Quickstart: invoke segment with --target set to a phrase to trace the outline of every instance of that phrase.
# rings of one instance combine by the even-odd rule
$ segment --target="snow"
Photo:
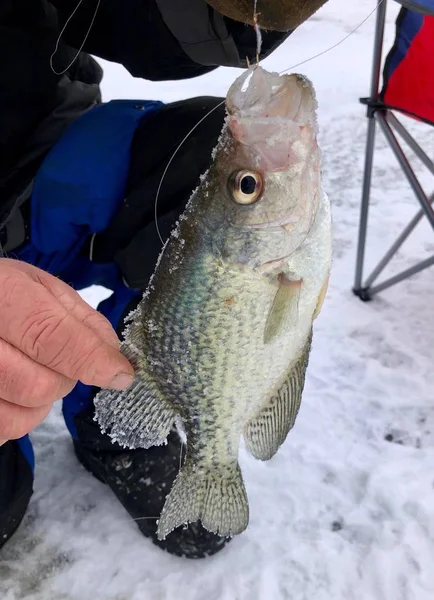
[[[222,553],[204,561],[190,561],[169,556],[144,539],[107,487],[92,478],[77,462],[57,404],[47,421],[32,433],[37,462],[35,492],[22,527],[0,553],[0,599],[9,600],[281,600],[431,600],[434,596],[434,473],[434,430],[432,349],[433,321],[428,299],[434,292],[434,283],[429,270],[381,294],[374,302],[364,304],[352,295],[366,124],[359,96],[368,95],[374,22],[373,17],[335,50],[299,67],[314,83],[318,96],[325,188],[333,203],[335,246],[330,289],[316,326],[304,397],[296,425],[276,457],[264,464],[241,452],[241,464],[250,501],[251,521],[247,531],[234,539]],[[418,209],[390,151],[379,133],[368,250],[370,265]],[[336,43],[358,25],[374,7],[374,0],[332,0],[263,64],[268,70],[283,70]],[[239,71],[230,68],[187,82],[151,83],[132,78],[121,68],[105,62],[104,98],[129,97],[173,100],[203,93],[224,95]],[[423,223],[396,258],[394,270],[408,266],[434,250],[432,231]],[[411,129],[432,156],[434,141],[430,128],[411,122]],[[387,48],[392,43],[397,6],[392,6],[387,19]],[[105,291],[93,287],[82,295],[95,306]],[[414,164],[428,190],[431,182],[418,164]]]

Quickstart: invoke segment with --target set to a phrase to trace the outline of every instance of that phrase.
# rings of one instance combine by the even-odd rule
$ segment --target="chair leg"
[[[419,223],[424,216],[424,212],[420,209],[410,222],[405,228],[382,258],[369,277],[367,277],[364,285],[366,288],[370,288],[375,280],[377,279],[384,269]],[[434,194],[430,199],[431,204],[434,200]]]
[[[352,291],[363,300],[369,300],[369,292],[363,286],[363,271],[365,252],[370,195],[375,139],[376,117],[376,112],[368,109],[368,126],[362,199],[356,263],[355,283]],[[382,55],[385,23],[387,8],[387,0],[377,0],[378,7],[377,11],[374,43],[370,98],[368,104],[377,102],[378,98],[381,73]]]
[[[388,121],[389,117],[389,111],[375,113],[376,119],[400,165],[422,208],[404,229],[400,235],[386,253],[366,280],[362,284],[365,246],[372,168],[372,160],[374,141],[374,134],[370,137],[370,129],[368,133],[367,148],[360,223],[356,278],[354,293],[364,301],[371,300],[374,295],[418,273],[434,264],[434,257],[429,258],[374,286],[372,285],[423,217],[426,216],[434,229],[434,213],[432,206],[434,195],[428,197],[422,189],[406,156],[394,134]],[[406,142],[410,141],[403,136]]]
[[[389,124],[402,138],[413,151],[419,159],[430,172],[430,173],[434,175],[434,164],[432,158],[428,156],[416,141],[407,130],[400,122],[395,115],[390,109],[387,113],[387,120]]]
[[[425,215],[434,230],[434,211],[432,205],[434,196],[428,197],[422,188],[400,144],[395,136],[395,132],[401,137],[416,154],[429,171],[434,174],[434,165],[431,159],[422,149],[394,115],[378,102],[378,94],[381,71],[383,41],[386,10],[386,0],[377,0],[378,6],[375,36],[370,98],[362,102],[368,105],[368,128],[360,219],[356,264],[355,280],[353,290],[354,294],[364,301],[371,300],[375,294],[433,265],[434,257],[429,258],[374,286],[375,281],[422,218]],[[376,127],[376,120],[403,171],[420,204],[421,208],[384,256],[367,279],[363,282],[363,276],[371,184]]]
[[[426,269],[434,265],[434,255],[409,268],[386,280],[375,286],[370,287],[369,290],[370,298],[382,291],[393,286],[402,281],[411,277],[425,269]]]
[[[369,300],[369,293],[362,285],[367,230],[369,207],[370,194],[372,175],[373,162],[375,139],[375,133],[376,121],[374,115],[369,120],[368,127],[363,185],[360,219],[358,242],[356,262],[356,269],[355,280],[353,290],[354,294],[363,300]]]
[[[430,200],[425,193],[418,180],[407,158],[406,157],[387,120],[387,116],[382,113],[377,113],[378,122],[387,140],[389,145],[398,161],[404,174],[407,179],[419,202],[424,213],[434,230],[434,212]]]

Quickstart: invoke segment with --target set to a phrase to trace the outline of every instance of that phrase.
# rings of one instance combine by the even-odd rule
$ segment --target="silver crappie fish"
[[[146,448],[164,443],[174,421],[181,424],[187,436],[186,460],[165,502],[158,524],[157,536],[163,540],[174,528],[186,523],[201,520],[205,528],[222,536],[238,534],[248,526],[249,513],[247,496],[238,461],[240,439],[243,435],[247,449],[257,459],[268,460],[276,453],[295,421],[300,404],[310,348],[313,321],[319,313],[327,287],[331,258],[331,221],[329,201],[321,189],[320,154],[317,143],[316,97],[311,82],[299,75],[280,76],[255,67],[244,72],[231,87],[226,100],[227,118],[210,166],[161,254],[154,275],[137,310],[130,316],[121,350],[135,367],[136,378],[131,388],[123,392],[101,391],[95,399],[97,421],[121,445]]]

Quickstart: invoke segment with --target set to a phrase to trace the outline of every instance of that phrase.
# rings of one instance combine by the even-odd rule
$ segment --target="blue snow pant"
[[[81,251],[84,243],[94,234],[104,230],[116,214],[124,199],[130,161],[131,144],[137,125],[164,105],[157,102],[128,101],[120,100],[97,106],[73,123],[47,156],[36,175],[31,200],[31,238],[29,242],[13,253],[13,257],[31,264],[55,275],[78,291],[93,285],[100,285],[112,291],[112,295],[99,304],[98,311],[106,317],[115,329],[134,299],[140,300],[141,291],[126,286],[118,265],[114,262],[95,263]],[[78,437],[74,417],[90,404],[95,389],[79,382],[71,393],[63,399],[63,413],[66,424],[73,438]],[[18,440],[19,448],[34,471],[34,456],[30,438],[26,436]]]
[[[161,242],[156,231],[154,209],[155,195],[169,159],[177,148],[176,156],[170,166],[170,173],[160,191],[158,203],[158,226],[163,238],[167,238],[199,180],[199,176],[209,167],[210,156],[220,134],[225,113],[221,98],[201,97],[164,105],[160,102],[119,100],[96,106],[71,124],[42,162],[35,177],[31,197],[23,214],[29,230],[28,241],[8,255],[32,264],[56,276],[77,290],[100,284],[113,293],[98,305],[98,311],[107,318],[119,335],[122,334],[124,317],[135,308],[149,280],[161,249]],[[32,493],[34,472],[34,456],[29,436],[8,442],[0,447],[0,548],[13,533],[23,518]],[[63,401],[63,415],[72,438],[77,457],[96,477],[95,461],[123,450],[107,436],[103,434],[93,419],[93,398],[98,389],[78,383],[74,389]],[[206,127],[194,127],[208,113]]]

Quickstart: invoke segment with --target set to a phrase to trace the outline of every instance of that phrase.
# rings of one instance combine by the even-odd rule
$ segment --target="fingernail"
[[[108,388],[118,390],[123,390],[131,386],[134,380],[134,376],[127,373],[121,373],[116,375],[108,386]]]

